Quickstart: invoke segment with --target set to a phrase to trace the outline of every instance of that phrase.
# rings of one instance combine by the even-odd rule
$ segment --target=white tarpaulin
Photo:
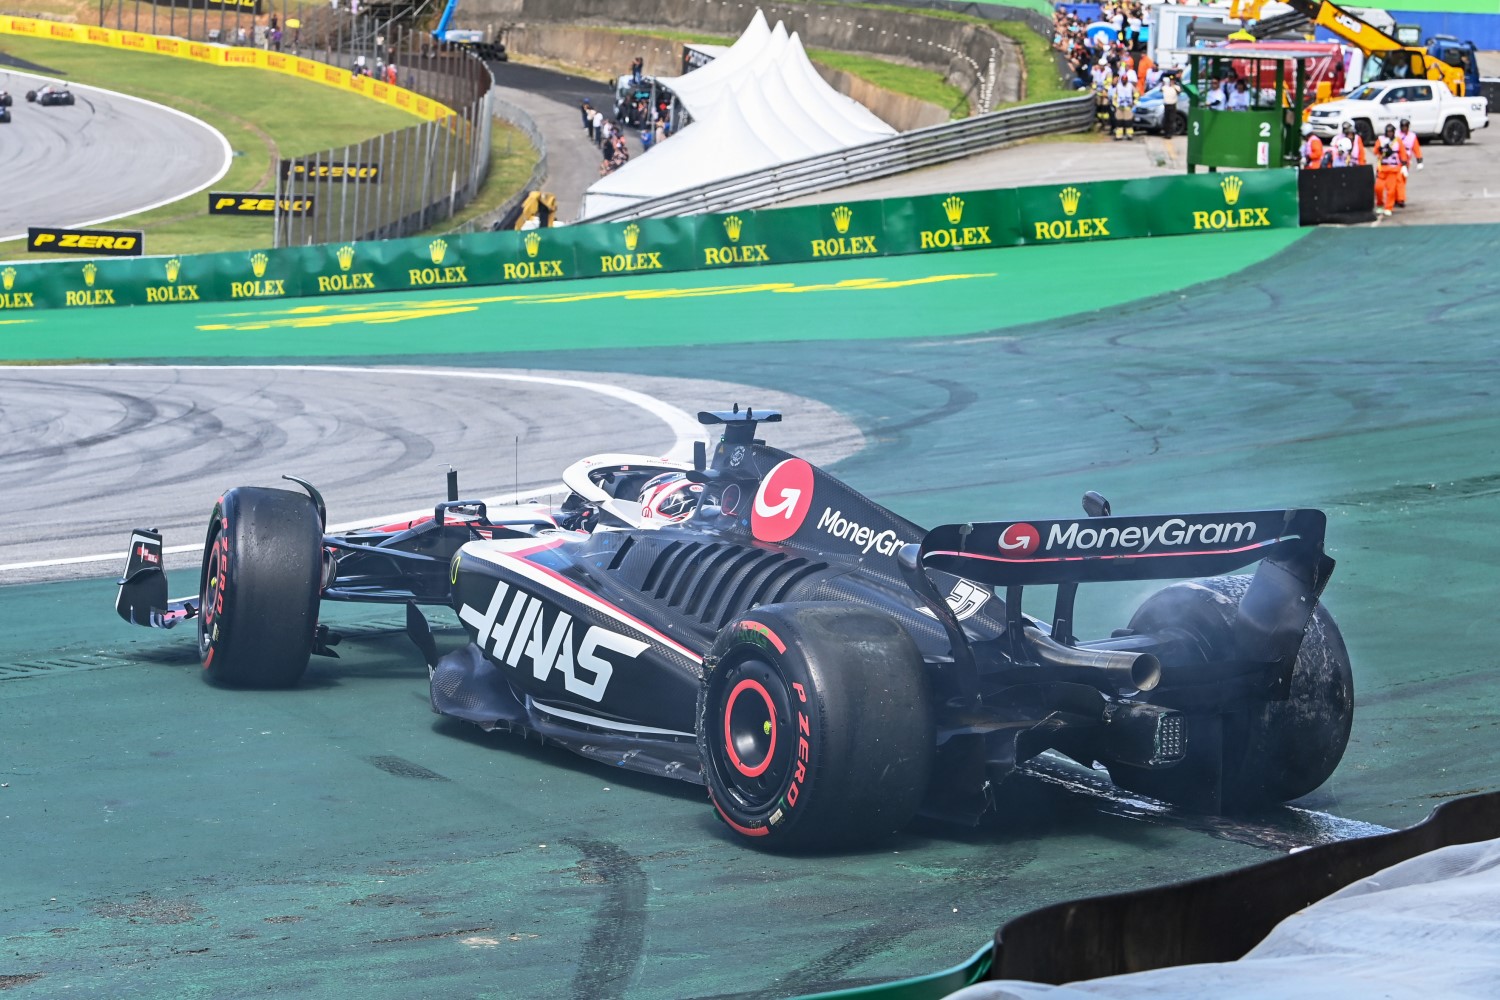
[[[660,84],[672,90],[693,117],[693,124],[592,185],[585,194],[583,218],[626,207],[637,202],[744,173],[893,136],[896,131],[858,103],[837,92],[822,79],[808,59],[799,37],[779,23],[771,30],[759,10],[748,28],[725,55],[704,67],[679,77],[657,79]]]

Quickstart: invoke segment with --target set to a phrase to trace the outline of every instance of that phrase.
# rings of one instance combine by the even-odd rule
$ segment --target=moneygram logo
[[[1034,526],[1028,523],[1016,523],[1009,526],[1002,531],[997,544],[1003,555],[1028,556],[1036,551],[1040,543],[1040,534]]]
[[[1257,528],[1253,521],[1231,522],[1193,522],[1174,517],[1154,526],[1136,524],[1132,525],[1095,527],[1086,522],[1053,523],[1048,533],[1046,548],[1089,549],[1125,549],[1141,552],[1153,547],[1172,548],[1193,545],[1207,545],[1214,546],[1253,541]]]
[[[826,532],[834,537],[850,542],[861,550],[863,555],[872,552],[888,556],[894,554],[901,541],[894,530],[888,529],[878,531],[845,518],[840,511],[825,508],[817,523],[818,529]]]
[[[752,511],[752,532],[755,538],[769,542],[779,542],[788,539],[801,528],[812,506],[814,478],[812,467],[802,459],[789,459],[777,464],[762,481],[754,499]]]

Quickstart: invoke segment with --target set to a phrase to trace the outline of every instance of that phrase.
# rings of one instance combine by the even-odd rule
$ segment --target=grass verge
[[[809,58],[828,67],[848,73],[883,89],[951,109],[956,117],[967,117],[969,105],[963,92],[945,81],[941,74],[931,70],[910,66],[868,56],[823,49],[807,49]],[[716,35],[658,30],[632,30],[631,34],[678,42],[730,45],[736,38]]]
[[[13,56],[50,67],[74,82],[92,84],[167,104],[199,118],[224,134],[235,153],[230,169],[215,188],[228,191],[273,191],[275,160],[359,141],[416,123],[419,118],[371,100],[267,71],[208,67],[172,57],[120,51],[71,43],[7,36],[0,45]],[[115,221],[111,227],[146,230],[152,252],[173,254],[222,251],[271,244],[270,218],[246,219],[207,215],[207,196],[202,192],[151,211]],[[25,256],[24,240],[0,244],[0,258]]]
[[[1056,100],[1073,95],[1059,73],[1049,38],[1045,38],[1023,21],[998,21],[950,10],[906,7],[897,5],[861,3],[847,4],[840,3],[835,5],[862,9],[891,11],[971,24],[987,28],[1010,38],[1020,44],[1026,75],[1025,95],[1022,101],[998,106],[1005,107]]]

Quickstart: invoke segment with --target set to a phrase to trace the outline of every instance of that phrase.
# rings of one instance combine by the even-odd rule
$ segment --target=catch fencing
[[[164,32],[163,44],[208,43],[230,63],[270,66],[323,64],[324,72],[341,76],[350,89],[393,104],[392,95],[413,95],[436,110],[429,120],[352,145],[299,153],[277,164],[273,246],[394,238],[414,234],[450,218],[478,194],[491,168],[493,77],[485,62],[461,47],[438,44],[428,33],[397,23],[419,4],[361,7],[347,0],[320,7],[274,0],[160,0],[156,3],[115,0],[99,6],[100,27],[150,38]],[[414,111],[408,99],[396,105]]]

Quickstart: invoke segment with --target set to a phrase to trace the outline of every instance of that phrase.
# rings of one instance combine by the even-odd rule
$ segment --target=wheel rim
[[[730,763],[744,777],[757,778],[766,771],[774,757],[779,729],[773,701],[765,686],[757,679],[747,678],[740,681],[729,694],[724,712],[724,744]]]
[[[796,758],[795,741],[784,731],[791,723],[790,705],[784,681],[774,667],[760,659],[748,659],[733,667],[723,681],[717,701],[720,724],[714,733],[712,760],[719,778],[734,807],[757,812],[774,805],[784,791]]]
[[[215,529],[210,538],[200,584],[200,653],[205,654],[204,667],[210,666],[210,650],[215,638],[221,615],[228,568],[228,537],[222,526]]]

